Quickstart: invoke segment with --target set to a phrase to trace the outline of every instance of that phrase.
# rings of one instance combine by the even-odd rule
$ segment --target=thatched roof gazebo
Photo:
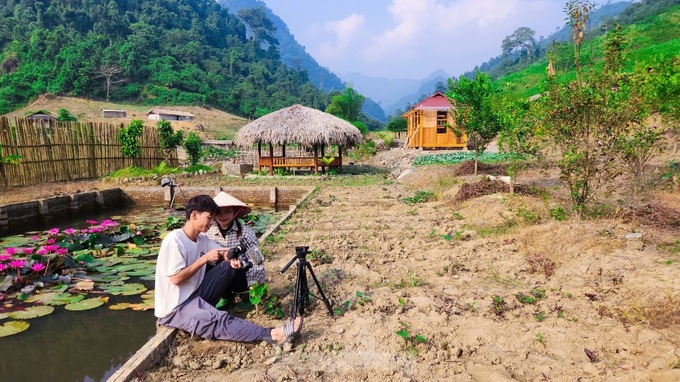
[[[268,167],[271,176],[274,168],[293,168],[306,167],[313,168],[315,173],[319,167],[337,167],[342,170],[342,149],[350,148],[363,142],[363,137],[360,131],[352,124],[333,115],[297,104],[292,106],[270,113],[242,127],[235,135],[234,142],[238,147],[250,149],[256,144],[258,149],[258,168]],[[294,144],[313,149],[313,156],[302,156],[286,157],[285,149],[287,144]],[[325,147],[333,145],[338,147],[338,156],[329,164],[323,161]],[[262,144],[269,145],[269,157],[262,157]],[[274,156],[274,145],[281,146],[280,156]]]

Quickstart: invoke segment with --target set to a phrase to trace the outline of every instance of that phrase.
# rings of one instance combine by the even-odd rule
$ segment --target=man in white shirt
[[[211,226],[219,207],[209,195],[199,195],[190,199],[186,205],[186,222],[183,228],[170,232],[162,242],[157,261],[155,281],[155,315],[161,325],[182,329],[192,334],[211,339],[219,339],[243,342],[265,341],[281,345],[289,341],[300,332],[302,325],[301,316],[283,326],[275,328],[265,328],[240,318],[231,316],[228,312],[218,310],[214,306],[230,285],[236,269],[242,267],[238,259],[227,259],[228,248],[222,248],[207,237],[205,233]],[[207,271],[206,264],[216,264]]]

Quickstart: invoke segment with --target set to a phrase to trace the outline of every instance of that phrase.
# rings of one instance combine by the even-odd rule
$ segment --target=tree
[[[501,122],[492,102],[492,97],[497,91],[496,86],[488,75],[478,70],[474,81],[461,74],[458,80],[449,79],[449,90],[446,95],[449,100],[454,106],[450,110],[456,125],[451,128],[455,134],[467,133],[468,145],[474,147],[475,153],[475,176],[477,172],[479,159],[489,144],[497,135],[501,128]]]
[[[121,153],[124,157],[137,158],[141,155],[141,149],[139,139],[143,131],[143,121],[139,119],[133,119],[128,126],[120,129],[118,133],[118,139],[121,144]]]
[[[407,129],[407,120],[404,118],[400,117],[396,117],[388,122],[386,127],[388,131],[397,132],[405,132]]]
[[[602,194],[613,190],[613,181],[621,172],[620,166],[623,162],[631,171],[631,180],[636,182],[653,151],[658,134],[646,124],[653,105],[650,100],[646,83],[650,83],[643,72],[624,73],[622,69],[624,60],[623,49],[626,40],[620,35],[620,28],[615,28],[607,37],[605,43],[605,64],[603,70],[592,66],[583,68],[580,64],[580,48],[574,48],[574,59],[577,79],[569,81],[559,80],[557,76],[547,76],[544,96],[537,101],[548,138],[559,151],[561,157],[557,162],[561,175],[561,179],[569,189],[574,209],[581,213],[586,206]],[[568,4],[567,10],[574,26],[574,45],[580,45],[584,38],[581,27],[587,19],[590,6],[587,2],[573,1]]]
[[[122,69],[116,65],[103,65],[98,68],[97,73],[99,78],[104,78],[105,82],[104,86],[106,91],[106,101],[109,101],[110,92],[112,85],[120,83],[125,82],[125,79],[120,79],[116,80],[114,77],[122,73]]]
[[[63,108],[59,110],[58,115],[56,118],[57,121],[62,122],[73,122],[77,121],[77,118],[70,113],[67,109]]]
[[[350,87],[346,87],[341,94],[336,95],[331,98],[331,102],[326,109],[326,112],[350,122],[353,122],[358,120],[365,97],[360,94]]]
[[[184,142],[183,146],[187,153],[191,165],[195,165],[199,163],[202,155],[202,141],[200,137],[194,132],[190,132]]]
[[[535,120],[530,112],[531,110],[529,101],[525,100],[514,100],[503,98],[500,103],[500,108],[499,117],[501,120],[502,128],[499,134],[498,144],[500,151],[523,155],[512,159],[510,164],[506,170],[510,178],[510,193],[514,193],[514,188],[517,176],[526,168],[526,156],[536,156],[540,151],[542,142],[541,138],[543,134],[540,130],[540,125],[535,123]]]
[[[164,154],[166,163],[168,163],[170,159],[172,152],[175,151],[178,146],[182,144],[183,138],[183,130],[178,130],[177,132],[173,132],[172,126],[170,122],[163,119],[157,123],[157,128],[159,136],[160,148]]]
[[[526,27],[520,27],[513,32],[513,34],[506,36],[502,42],[501,48],[504,55],[508,55],[514,51],[518,50],[526,52],[527,60],[530,61],[535,47],[536,47],[536,41],[534,37],[536,32],[530,28]]]

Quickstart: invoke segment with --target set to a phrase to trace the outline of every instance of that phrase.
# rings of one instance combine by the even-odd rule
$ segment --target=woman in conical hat
[[[253,230],[238,220],[248,215],[252,211],[249,206],[226,192],[221,191],[213,198],[219,209],[214,218],[214,223],[206,233],[210,239],[224,247],[234,248],[240,245],[247,248],[245,254],[253,266],[237,269],[230,289],[236,294],[241,295],[242,301],[249,302],[247,294],[249,286],[256,283],[265,283],[264,257],[259,250],[257,237]]]

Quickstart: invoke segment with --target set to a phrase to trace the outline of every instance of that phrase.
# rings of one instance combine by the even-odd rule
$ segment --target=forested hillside
[[[212,0],[45,0],[38,2],[23,0],[0,1],[0,114],[20,107],[43,92],[105,100],[159,104],[207,105],[240,115],[254,117],[297,103],[322,109],[329,103],[329,96],[309,83],[306,73],[288,68],[281,61],[277,42],[271,31],[257,19],[250,19],[248,29],[255,32],[247,36],[245,24]]]
[[[274,35],[278,42],[281,59],[289,68],[306,72],[311,83],[319,89],[327,92],[340,91],[346,87],[345,83],[336,75],[320,65],[295,39],[284,22],[262,1],[258,0],[219,0],[217,1],[231,13],[237,15],[241,12],[246,15],[254,15],[253,8],[261,9],[275,28]],[[361,111],[372,118],[382,122],[385,122],[385,112],[377,103],[370,98],[366,98]]]

